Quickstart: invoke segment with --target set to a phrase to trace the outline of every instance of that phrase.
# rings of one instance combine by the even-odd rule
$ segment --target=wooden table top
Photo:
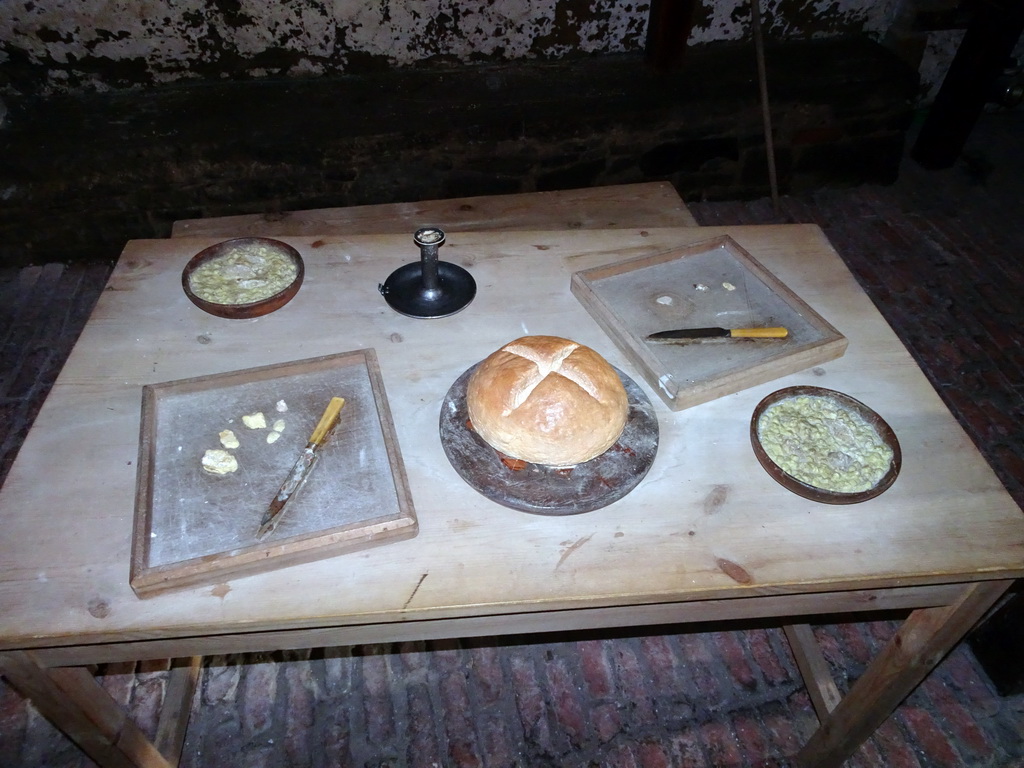
[[[0,648],[40,647],[268,630],[452,619],[451,633],[459,633],[458,619],[520,613],[935,584],[1024,576],[1024,517],[816,225],[567,231],[450,233],[440,257],[468,267],[478,283],[478,296],[466,310],[449,318],[426,321],[399,316],[385,305],[376,287],[394,269],[418,257],[409,235],[286,237],[306,260],[306,280],[294,301],[269,316],[245,321],[218,319],[193,306],[180,289],[181,268],[211,237],[130,242],[0,491]],[[850,339],[845,357],[684,411],[672,412],[648,389],[662,430],[659,452],[647,477],[630,495],[607,507],[579,516],[545,517],[517,512],[487,500],[462,481],[446,459],[438,438],[438,408],[457,376],[504,343],[523,334],[563,335],[593,347],[646,387],[569,290],[571,273],[727,233]],[[290,568],[140,600],[128,586],[142,385],[365,348],[376,348],[420,525],[417,538]],[[775,483],[758,465],[747,438],[750,415],[761,398],[780,387],[809,383],[843,391],[874,407],[896,431],[903,450],[903,470],[893,487],[876,499],[853,506],[829,506],[799,498]]]

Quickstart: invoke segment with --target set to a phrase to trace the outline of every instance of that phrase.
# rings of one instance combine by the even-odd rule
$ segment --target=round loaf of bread
[[[512,341],[486,358],[471,375],[467,388],[467,409],[473,429],[491,446],[510,457],[533,463],[557,467],[573,466],[597,457],[614,444],[624,428],[628,412],[628,400],[623,384],[613,367],[594,350],[567,339],[550,336],[527,336]]]

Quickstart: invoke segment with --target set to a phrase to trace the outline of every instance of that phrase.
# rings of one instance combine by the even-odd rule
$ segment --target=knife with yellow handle
[[[289,503],[296,495],[316,464],[319,457],[319,450],[339,420],[340,412],[345,403],[344,398],[333,397],[322,415],[307,444],[299,456],[281,487],[267,509],[257,532],[257,539],[261,539],[276,528]]]
[[[696,328],[669,330],[656,333],[646,336],[647,341],[657,343],[684,343],[698,341],[703,339],[726,338],[771,339],[780,339],[788,337],[788,329],[781,327],[765,327],[730,329],[714,327]]]

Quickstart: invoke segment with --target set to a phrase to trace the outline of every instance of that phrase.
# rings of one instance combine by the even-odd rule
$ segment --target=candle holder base
[[[475,281],[468,271],[457,265],[447,262],[437,261],[437,287],[428,288],[423,278],[423,265],[420,261],[407,264],[395,270],[379,288],[385,300],[392,309],[406,316],[423,319],[447,317],[464,309],[475,298],[476,288]]]

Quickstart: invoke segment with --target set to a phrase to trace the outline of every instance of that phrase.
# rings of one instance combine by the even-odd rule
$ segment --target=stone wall
[[[640,52],[645,44],[650,0],[383,0],[371,3],[360,0],[70,0],[6,0],[0,4],[0,94],[19,95],[147,87],[174,82],[349,75],[400,67],[563,60],[572,57]],[[865,35],[879,40],[887,33],[900,0],[761,0],[763,23],[767,37],[783,40]],[[748,0],[696,2],[689,45],[750,39],[750,8]]]
[[[169,86],[148,92],[79,95],[24,101],[12,106],[8,128],[0,133],[0,261],[10,264],[116,257],[126,239],[167,236],[175,219],[579,187],[669,179],[687,200],[749,198],[768,194],[767,165],[753,48],[743,44],[720,44],[693,50],[682,70],[665,76],[649,70],[640,56],[620,55],[545,64],[394,70],[356,77]],[[779,181],[782,191],[895,180],[917,75],[888,51],[863,39],[780,44],[767,50]]]

